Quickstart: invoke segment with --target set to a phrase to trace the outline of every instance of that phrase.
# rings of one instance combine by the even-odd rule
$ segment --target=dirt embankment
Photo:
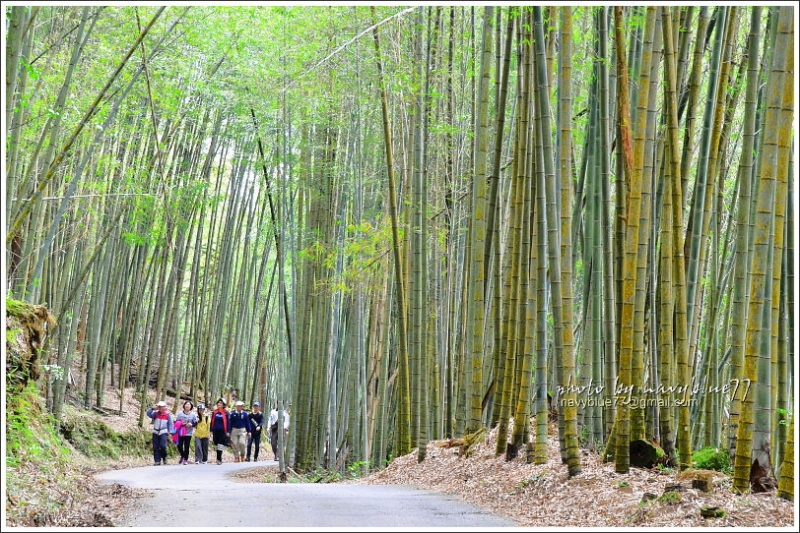
[[[409,484],[430,490],[459,495],[468,502],[515,519],[521,527],[704,527],[796,527],[793,503],[780,498],[774,493],[736,495],[731,492],[731,477],[716,471],[687,471],[680,473],[664,469],[631,469],[629,474],[615,474],[613,463],[603,463],[597,454],[584,451],[581,458],[582,474],[569,479],[566,466],[561,462],[555,426],[551,426],[548,444],[548,462],[543,465],[526,464],[524,454],[510,462],[494,455],[497,429],[488,433],[487,438],[475,446],[468,458],[460,456],[458,448],[446,448],[447,440],[428,443],[426,460],[418,464],[416,452],[397,458],[385,469],[351,483],[392,484]],[[713,492],[707,493],[692,487],[694,477],[713,479]],[[703,507],[715,507],[724,510],[725,517],[707,518],[700,515]]]

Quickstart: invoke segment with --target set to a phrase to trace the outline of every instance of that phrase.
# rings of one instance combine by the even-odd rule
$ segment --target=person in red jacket
[[[166,408],[166,403],[160,400],[157,404],[147,409],[146,415],[151,419],[152,427],[152,440],[154,460],[154,465],[167,465],[167,443],[169,435],[173,430],[174,426],[174,420],[171,413]]]
[[[216,463],[218,465],[222,464],[222,454],[230,436],[230,421],[229,414],[225,407],[226,405],[221,397],[217,402],[216,407],[211,416],[211,428],[213,441],[216,447],[217,460]]]

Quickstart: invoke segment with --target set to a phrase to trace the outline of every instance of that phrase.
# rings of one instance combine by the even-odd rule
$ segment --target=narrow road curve
[[[256,463],[225,463],[221,464],[150,466],[105,472],[95,476],[101,484],[117,483],[152,491],[151,495],[131,503],[130,513],[116,526],[157,528],[184,527],[428,527],[462,528],[467,527],[517,527],[513,521],[486,513],[452,496],[420,490],[409,486],[352,485],[347,484],[253,483],[240,482],[230,475],[243,469],[274,465],[274,460]]]

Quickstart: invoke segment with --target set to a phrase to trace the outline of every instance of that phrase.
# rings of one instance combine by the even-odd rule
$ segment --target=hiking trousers
[[[257,460],[259,454],[261,439],[261,431],[253,431],[247,442],[247,451],[246,460],[249,461],[251,457],[251,452],[254,445],[255,449],[254,460]]]
[[[231,438],[234,455],[236,459],[244,459],[246,454],[247,440],[247,432],[246,428],[234,428],[231,432]]]
[[[159,464],[162,460],[166,464],[167,454],[167,443],[169,435],[166,433],[160,434],[152,433],[152,439],[154,463]]]
[[[208,460],[209,442],[209,438],[200,438],[194,437],[195,449],[195,459],[196,463],[206,463]]]

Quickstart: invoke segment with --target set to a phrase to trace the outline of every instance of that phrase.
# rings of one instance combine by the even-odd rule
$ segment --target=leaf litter
[[[703,471],[713,477],[714,492],[707,493],[691,488],[692,472],[672,472],[655,469],[631,468],[629,474],[616,474],[613,463],[603,463],[598,454],[583,450],[581,457],[582,472],[570,480],[566,465],[561,462],[555,425],[551,424],[548,441],[548,462],[542,465],[526,464],[524,450],[512,461],[495,454],[497,427],[487,433],[486,438],[472,446],[470,456],[462,456],[458,447],[447,447],[448,439],[428,442],[426,459],[419,464],[416,450],[393,460],[386,468],[360,478],[347,480],[341,483],[384,485],[406,485],[425,490],[458,496],[466,502],[492,513],[512,519],[521,527],[778,527],[796,530],[795,505],[773,493],[733,495],[731,477],[718,472]],[[69,483],[41,480],[51,497],[63,502],[58,510],[49,511],[33,504],[27,513],[9,513],[5,526],[112,526],[130,509],[132,501],[147,495],[147,491],[119,485],[100,485],[90,476],[104,470],[143,466],[149,459],[127,457],[111,462],[80,461],[69,473]],[[132,395],[125,400],[125,417],[104,416],[102,420],[119,432],[135,427],[138,403]],[[235,476],[240,482],[275,482],[277,466],[264,466],[237,472]],[[701,507],[717,507],[725,510],[725,517],[704,519],[700,513]],[[674,499],[662,497],[667,486],[681,484],[680,495]],[[7,511],[17,502],[6,500]],[[271,453],[262,446],[262,451],[271,457]]]

